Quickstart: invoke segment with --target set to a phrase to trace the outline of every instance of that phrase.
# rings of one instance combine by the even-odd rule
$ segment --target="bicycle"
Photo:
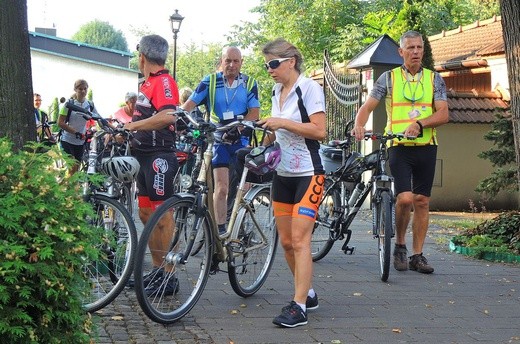
[[[372,236],[377,239],[379,256],[380,275],[381,281],[387,281],[389,274],[391,247],[391,241],[395,234],[395,210],[394,179],[387,173],[386,164],[388,158],[387,141],[394,139],[403,139],[405,135],[389,133],[385,134],[366,132],[364,136],[364,140],[374,140],[379,141],[379,149],[365,156],[351,150],[352,144],[352,137],[347,127],[345,131],[346,140],[340,141],[331,141],[328,146],[342,149],[342,165],[335,171],[326,175],[325,190],[318,212],[318,216],[312,236],[312,253],[313,261],[318,261],[326,256],[336,241],[346,239],[341,249],[345,254],[354,252],[354,247],[349,247],[352,231],[349,227],[370,193],[370,207],[372,211]],[[372,171],[372,177],[365,183],[362,179],[362,174],[367,171]]]
[[[119,183],[130,183],[138,172],[138,165],[131,171],[128,166],[119,166],[118,163],[128,162],[128,157],[118,157],[113,146],[109,157],[104,157],[105,147],[105,134],[111,134],[120,133],[128,140],[130,133],[112,128],[106,120],[86,109],[68,103],[65,105],[75,111],[83,112],[85,117],[95,119],[100,125],[102,129],[93,134],[83,164],[83,169],[90,175],[103,175],[103,184],[99,185],[87,180],[83,182],[82,194],[85,201],[91,203],[95,216],[86,219],[90,225],[103,228],[103,244],[99,249],[99,258],[95,261],[86,263],[84,272],[91,283],[92,287],[90,295],[86,296],[83,306],[86,311],[91,313],[101,309],[112,302],[124,288],[132,273],[135,253],[137,246],[137,231],[132,216],[124,205],[119,201],[120,195],[116,190],[115,181]]]
[[[227,271],[231,287],[237,295],[244,297],[252,296],[259,290],[265,281],[271,268],[275,254],[278,240],[271,204],[270,184],[252,184],[247,193],[245,188],[248,170],[244,168],[238,188],[231,216],[225,234],[219,235],[213,212],[211,162],[213,154],[214,132],[222,132],[238,126],[243,126],[258,130],[252,123],[239,118],[238,120],[218,128],[214,124],[205,122],[196,122],[187,114],[182,111],[175,111],[175,115],[187,118],[200,134],[199,138],[205,143],[205,149],[198,149],[194,170],[199,172],[188,192],[174,195],[155,210],[143,229],[138,246],[135,271],[136,289],[137,298],[142,309],[149,318],[156,322],[166,324],[173,323],[185,316],[195,306],[203,291],[210,275],[221,271],[218,263],[227,263]],[[152,252],[149,248],[149,241],[152,234],[168,216],[173,217],[175,229],[171,228],[174,234],[166,252]],[[160,255],[160,265],[154,267],[152,263],[152,253]]]

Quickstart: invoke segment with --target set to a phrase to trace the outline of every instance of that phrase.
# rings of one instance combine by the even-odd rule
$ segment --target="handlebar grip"
[[[340,143],[340,141],[338,140],[333,140],[329,141],[327,145],[333,147],[337,147]]]

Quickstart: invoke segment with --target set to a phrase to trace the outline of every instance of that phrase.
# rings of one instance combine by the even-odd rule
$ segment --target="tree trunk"
[[[518,184],[520,188],[520,101],[519,97],[520,87],[520,32],[518,29],[518,23],[520,23],[520,5],[518,0],[501,0],[500,3],[504,42],[508,71],[509,85],[511,97],[511,106],[513,133],[515,145],[517,168]]]
[[[27,5],[26,0],[2,0],[2,8],[0,12],[0,121],[0,137],[8,136],[13,141],[15,149],[20,149],[29,140],[36,141],[36,134],[33,99],[31,62],[27,15]]]

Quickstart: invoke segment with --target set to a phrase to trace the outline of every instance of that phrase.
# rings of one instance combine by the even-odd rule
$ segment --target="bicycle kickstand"
[[[346,237],[344,244],[343,243],[341,250],[345,253],[343,254],[348,254],[352,255],[354,253],[355,247],[356,246],[349,246],[348,244],[350,240],[352,234],[352,230],[348,229],[345,231]]]

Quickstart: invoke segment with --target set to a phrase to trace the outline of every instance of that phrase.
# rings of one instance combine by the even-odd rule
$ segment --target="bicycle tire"
[[[120,190],[119,191],[119,200],[126,208],[133,218],[135,214],[134,203],[135,198],[133,194],[132,195],[131,187],[128,186],[131,184],[127,184],[118,182],[117,184]]]
[[[198,301],[208,280],[213,252],[213,238],[211,234],[210,219],[207,212],[197,212],[194,196],[175,196],[167,200],[155,210],[144,228],[138,245],[134,275],[137,299],[144,313],[153,321],[163,324],[172,324],[188,314]],[[149,247],[149,242],[153,232],[161,225],[161,229],[172,228],[163,226],[167,216],[173,216],[175,228],[175,233],[168,244],[167,252],[158,252],[155,269],[152,260],[152,252]],[[199,231],[203,231],[202,237],[204,242],[196,254],[192,251]],[[167,284],[173,282],[173,288]],[[161,264],[156,264],[158,259]]]
[[[390,193],[387,191],[382,191],[380,195],[380,201],[377,206],[378,226],[377,230],[378,246],[380,266],[380,276],[382,281],[386,282],[389,276],[391,249],[391,241],[393,234],[392,199]]]
[[[325,192],[319,205],[317,218],[314,227],[311,240],[311,250],[312,260],[315,262],[320,260],[326,256],[330,251],[336,239],[333,238],[334,226],[335,227],[337,217],[332,210],[341,208],[340,192],[338,188],[330,188],[332,181],[326,178],[325,183]]]
[[[86,266],[85,270],[93,288],[83,304],[83,308],[88,312],[91,313],[101,309],[111,303],[120,293],[124,288],[132,273],[135,255],[137,247],[137,231],[133,220],[127,210],[122,204],[115,200],[103,195],[92,195],[89,200],[93,205],[95,212],[95,217],[87,220],[93,225],[105,227],[103,232],[106,236],[103,240],[103,247],[100,248],[102,258],[95,262],[91,262]]]
[[[262,186],[254,186],[244,198],[248,202],[249,207],[243,206],[239,209],[228,249],[229,256],[228,265],[228,276],[231,285],[236,294],[242,297],[248,297],[253,295],[264,285],[272,266],[276,251],[278,239],[272,208],[270,187]]]

